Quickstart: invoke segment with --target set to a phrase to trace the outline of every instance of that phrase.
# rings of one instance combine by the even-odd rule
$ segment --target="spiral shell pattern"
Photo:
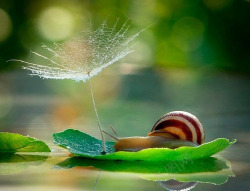
[[[157,121],[153,127],[151,133],[147,134],[152,137],[156,131],[161,132],[165,132],[170,134],[177,138],[185,140],[191,141],[200,145],[204,141],[205,137],[205,134],[204,129],[202,125],[198,119],[193,115],[187,112],[183,111],[174,111],[166,114]]]

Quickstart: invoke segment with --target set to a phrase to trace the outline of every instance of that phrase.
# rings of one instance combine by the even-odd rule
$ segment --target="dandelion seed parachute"
[[[45,45],[42,45],[42,47],[54,56],[52,58],[48,58],[48,57],[35,52],[31,51],[32,54],[48,61],[47,65],[42,65],[28,62],[20,60],[12,60],[14,61],[18,61],[28,64],[22,68],[31,71],[31,75],[37,75],[43,78],[48,79],[69,79],[77,81],[81,81],[85,82],[91,77],[95,76],[105,68],[110,65],[116,62],[130,53],[133,52],[132,48],[134,44],[134,39],[138,36],[140,32],[137,33],[131,36],[126,36],[129,28],[125,22],[118,32],[116,31],[117,23],[111,28],[108,27],[106,23],[103,23],[100,28],[92,32],[83,32],[83,35],[80,36],[59,44],[55,43],[55,47],[51,48]]]
[[[45,45],[41,46],[51,54],[52,54],[52,58],[40,54],[35,52],[31,51],[32,54],[48,61],[47,65],[42,65],[20,60],[14,59],[10,61],[17,61],[28,64],[22,68],[31,71],[31,75],[36,75],[42,78],[49,79],[68,79],[85,82],[89,80],[92,101],[98,124],[103,143],[103,152],[106,152],[105,140],[103,134],[93,94],[91,82],[91,77],[95,76],[105,68],[119,60],[132,52],[133,42],[140,32],[137,33],[131,36],[127,36],[127,34],[129,27],[125,22],[121,28],[117,32],[117,23],[110,29],[105,22],[98,29],[92,32],[85,32],[80,36],[60,44],[54,43],[55,47],[51,48]]]

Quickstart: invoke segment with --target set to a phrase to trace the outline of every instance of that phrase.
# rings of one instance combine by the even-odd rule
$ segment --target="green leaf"
[[[0,133],[0,153],[4,153],[6,152],[10,153],[21,152],[50,152],[50,150],[48,146],[42,141],[36,139],[32,137],[26,137],[22,135],[13,133],[1,132]]]
[[[72,129],[68,129],[60,133],[57,133],[53,134],[54,143],[61,146],[62,147],[67,149],[72,153],[78,155],[89,157],[95,157],[99,155],[102,155],[102,141],[80,131]],[[106,148],[107,154],[110,153],[114,153],[115,149],[113,148],[114,142],[106,142]]]
[[[235,140],[231,142],[227,139],[221,138],[215,140],[201,145],[197,147],[181,147],[176,149],[160,148],[152,148],[146,149],[136,152],[127,152],[123,151],[115,152],[114,147],[114,142],[106,142],[106,147],[107,151],[106,155],[102,155],[102,141],[95,138],[91,136],[77,130],[72,129],[68,129],[62,132],[53,134],[54,143],[64,148],[66,148],[72,153],[76,155],[90,158],[110,160],[127,160],[132,161],[136,160],[151,161],[166,161],[187,160],[185,159],[191,160],[209,157],[223,150],[234,143],[235,143]]]
[[[222,184],[226,182],[229,176],[233,176],[230,163],[222,159],[210,157],[203,159],[192,160],[178,161],[156,161],[152,162],[148,161],[122,161],[100,160],[91,159],[80,157],[74,157],[64,160],[53,167],[67,169],[75,167],[87,167],[91,166],[105,171],[118,172],[132,173],[137,175],[145,179],[155,181],[164,181],[168,180],[173,179],[184,182],[203,182],[217,184]]]

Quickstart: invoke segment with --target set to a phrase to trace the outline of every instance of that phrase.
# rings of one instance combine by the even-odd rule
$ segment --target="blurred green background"
[[[88,85],[67,80],[45,80],[27,75],[29,72],[21,69],[22,63],[14,62],[5,62],[11,59],[20,59],[39,64],[46,64],[46,60],[39,59],[35,56],[30,54],[30,50],[44,54],[41,44],[51,45],[55,42],[63,42],[87,30],[96,30],[105,20],[111,28],[119,18],[117,30],[127,20],[131,27],[129,33],[134,33],[144,29],[137,40],[134,52],[112,66],[106,69],[98,76],[93,78],[94,91],[102,123],[106,127],[111,123],[123,136],[140,135],[145,135],[160,116],[171,110],[186,110],[197,115],[209,130],[206,135],[209,141],[222,133],[230,138],[235,138],[235,134],[229,131],[225,132],[225,128],[234,128],[239,124],[238,131],[249,126],[248,118],[250,111],[249,93],[250,56],[249,41],[250,27],[249,23],[250,15],[250,3],[246,1],[223,0],[219,1],[215,0],[186,1],[182,0],[168,1],[163,0],[119,1],[98,0],[94,1],[67,0],[49,1],[8,1],[1,0],[0,7],[0,105],[0,129],[7,131],[26,131],[32,129],[46,129],[52,132],[68,128],[78,128],[98,136],[97,128],[89,128],[96,125],[93,113]],[[127,127],[132,127],[132,133]],[[50,140],[50,133],[46,136]]]
[[[174,1],[168,0],[111,1],[101,0],[90,1],[71,0],[53,0],[35,1],[23,0],[19,1],[9,0],[0,0],[0,21],[1,25],[0,32],[0,70],[9,70],[18,67],[13,63],[6,63],[5,61],[12,58],[19,58],[28,54],[27,49],[31,49],[41,42],[62,41],[84,30],[88,29],[91,23],[95,26],[99,26],[105,18],[112,23],[119,17],[122,22],[128,18],[138,28],[144,28],[150,26],[143,34],[141,47],[137,47],[142,53],[140,61],[158,67],[164,67],[199,68],[203,67],[212,69],[249,74],[250,70],[250,58],[249,54],[250,50],[250,37],[249,39],[250,29],[249,21],[250,15],[250,5],[248,0],[198,0],[192,1],[178,0]]]
[[[40,64],[46,64],[46,60],[39,59],[31,55],[29,50],[43,54],[42,43],[50,46],[55,42],[63,42],[86,30],[98,28],[106,20],[108,25],[112,27],[119,17],[119,27],[127,20],[131,27],[129,33],[145,29],[137,39],[135,51],[117,63],[104,70],[97,76],[93,77],[93,88],[102,125],[109,132],[108,125],[113,125],[120,137],[139,135],[146,135],[151,129],[156,120],[165,113],[174,110],[186,110],[196,115],[203,124],[206,131],[206,142],[222,136],[231,139],[238,138],[237,144],[222,155],[230,160],[237,178],[231,180],[225,185],[218,187],[211,185],[197,185],[196,190],[234,190],[238,189],[245,190],[249,188],[249,176],[250,96],[250,4],[249,0],[129,0],[118,1],[104,0],[45,0],[41,1],[23,0],[0,0],[0,131],[7,131],[20,133],[36,137],[43,140],[51,141],[51,133],[70,128],[78,129],[100,138],[93,110],[88,84],[78,83],[68,80],[43,80],[36,76],[31,76],[20,67],[24,64],[16,62],[5,62],[11,59],[19,59]],[[63,171],[43,170],[39,175],[40,170],[27,175],[36,179],[34,183],[21,174],[17,179],[13,174],[12,180],[8,177],[0,180],[1,185],[17,185],[15,190],[20,190],[19,185],[31,186],[32,191],[35,185],[42,189],[45,184],[49,190],[54,190],[55,186],[78,190],[83,190],[84,185],[93,185],[94,179],[83,181],[87,174],[80,171],[67,172]],[[113,178],[102,179],[99,186],[106,190],[128,189],[145,190],[163,190],[158,185],[134,179],[130,186],[126,183],[133,180],[128,176],[119,179],[116,174],[112,174]],[[112,186],[115,181],[117,186]]]
[[[0,105],[0,129],[7,131],[30,131],[30,129],[46,129],[50,132],[58,131],[67,128],[77,128],[99,137],[98,128],[89,128],[96,125],[88,85],[67,80],[46,80],[29,76],[27,71],[22,70],[22,63],[14,62],[5,62],[11,59],[20,59],[39,64],[46,64],[47,61],[31,54],[29,50],[35,51],[43,55],[45,50],[41,48],[42,43],[49,46],[56,42],[63,42],[87,30],[96,30],[106,19],[107,23],[111,28],[119,18],[117,30],[127,20],[131,27],[129,33],[133,34],[141,30],[145,29],[136,40],[135,51],[114,65],[106,69],[93,79],[94,91],[98,108],[103,126],[113,125],[123,136],[144,135],[150,130],[154,122],[163,114],[172,110],[186,110],[197,115],[209,130],[206,135],[208,140],[215,138],[219,132],[230,138],[235,138],[234,134],[228,130],[225,134],[225,128],[234,128],[239,124],[238,130],[249,126],[248,118],[250,111],[249,91],[250,57],[249,39],[250,29],[250,4],[248,1],[218,0],[186,1],[182,0],[168,1],[163,0],[119,1],[98,0],[94,1],[67,0],[41,1],[8,1],[1,0],[0,7]],[[44,132],[44,136],[50,139],[50,134]],[[132,127],[132,133],[127,127]]]

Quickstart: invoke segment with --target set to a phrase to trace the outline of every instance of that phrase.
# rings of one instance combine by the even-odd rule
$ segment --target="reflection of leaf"
[[[117,160],[128,160],[133,161],[133,160],[156,161],[167,161],[186,160],[186,159],[190,160],[209,157],[221,151],[235,142],[235,141],[230,142],[229,140],[222,138],[217,139],[211,142],[206,143],[201,145],[197,147],[181,147],[176,149],[160,148],[152,148],[146,149],[136,152],[124,152],[126,151],[115,152],[113,147],[114,143],[112,142],[106,142],[107,154],[103,155],[101,154],[102,150],[102,141],[95,138],[77,130],[69,129],[62,132],[53,134],[54,142],[60,146],[68,149],[72,153],[76,155],[86,157],[98,159]]]
[[[175,174],[184,173],[204,172],[211,171],[209,172],[218,171],[228,167],[225,161],[215,158],[211,157],[204,159],[195,160],[189,161],[178,161],[178,163],[172,161],[166,162],[160,162],[138,161],[119,161],[101,160],[97,160],[79,157],[73,157],[67,159],[60,163],[56,166],[63,168],[71,168],[79,166],[92,166],[96,168],[108,171],[123,172],[147,173],[177,173]],[[173,168],[176,164],[178,168]]]
[[[28,168],[29,166],[33,165],[37,166],[42,164],[47,158],[47,156],[33,155],[23,155],[8,153],[1,153],[0,162],[0,175],[16,174],[21,172]]]
[[[225,183],[230,175],[233,175],[229,162],[228,163],[224,160],[212,157],[210,157],[203,159],[183,161],[154,162],[144,161],[120,161],[100,160],[96,160],[79,157],[74,157],[66,159],[62,162],[58,163],[55,167],[64,168],[66,169],[80,166],[83,167],[93,166],[93,167],[107,171],[118,172],[124,172],[135,173],[144,178],[149,180],[158,181],[163,181],[171,179],[175,179],[179,181],[187,182],[192,181],[206,182],[210,183],[219,184]]]
[[[223,169],[219,171],[212,172],[208,171],[209,172],[204,172],[181,174],[163,173],[165,174],[150,174],[142,175],[141,177],[148,180],[157,181],[163,181],[173,179],[177,180],[181,182],[197,182],[208,183],[217,184],[217,185],[226,183],[228,179],[228,177],[234,176],[234,174],[232,171],[231,167],[229,168]]]
[[[26,137],[19,134],[3,132],[1,132],[0,135],[0,153],[5,152],[15,153],[16,152],[50,152],[50,150],[49,148],[44,142],[31,137]]]

